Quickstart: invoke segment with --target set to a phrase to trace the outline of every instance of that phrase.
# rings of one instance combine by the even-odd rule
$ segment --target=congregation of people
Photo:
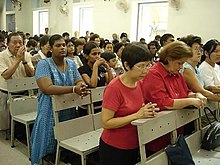
[[[45,28],[45,34],[40,36],[36,35],[32,37],[29,33],[17,32],[13,32],[8,34],[4,31],[0,31],[0,109],[0,130],[6,130],[10,128],[10,113],[7,101],[8,98],[6,89],[5,80],[34,76],[39,87],[38,98],[38,110],[37,115],[31,135],[31,164],[40,164],[41,159],[47,155],[52,154],[56,152],[56,141],[54,135],[54,116],[53,116],[51,95],[60,95],[70,93],[76,93],[82,97],[88,95],[90,91],[88,89],[102,86],[106,86],[103,96],[102,102],[95,102],[95,113],[101,112],[101,121],[104,129],[100,137],[99,154],[99,165],[135,165],[139,160],[138,139],[137,128],[131,124],[132,121],[142,118],[152,118],[156,117],[160,111],[169,110],[183,109],[187,107],[192,107],[200,109],[204,107],[209,100],[214,101],[220,101],[220,68],[219,64],[220,60],[220,42],[215,39],[211,39],[203,43],[201,36],[190,35],[182,36],[175,40],[174,34],[166,33],[161,36],[156,34],[154,41],[146,41],[143,37],[138,41],[130,41],[127,33],[123,32],[120,37],[115,33],[112,34],[112,39],[104,39],[98,34],[87,31],[85,36],[77,38],[72,36],[67,32],[60,34],[48,35],[48,28]],[[146,145],[147,152],[147,156],[152,155],[167,146],[170,142],[170,136],[167,134],[153,141]],[[59,114],[59,119],[63,121],[79,117],[87,114],[86,108],[82,106],[77,108],[73,111],[68,109]],[[186,134],[194,129],[191,122],[177,130],[178,134]]]

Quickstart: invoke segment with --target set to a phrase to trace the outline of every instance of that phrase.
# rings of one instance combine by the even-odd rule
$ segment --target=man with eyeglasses
[[[26,52],[23,39],[21,35],[18,33],[10,33],[7,39],[7,49],[1,52],[0,53],[0,75],[1,73],[0,80],[0,130],[5,130],[9,129],[9,111],[7,105],[8,94],[7,89],[7,85],[5,80],[12,79],[16,79],[24,77],[30,77],[34,76],[34,69],[33,65],[31,61],[31,55]]]

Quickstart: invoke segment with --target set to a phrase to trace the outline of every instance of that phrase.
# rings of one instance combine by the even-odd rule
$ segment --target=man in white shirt
[[[7,105],[7,97],[8,99],[7,90],[7,85],[5,80],[10,79],[15,79],[25,77],[30,77],[34,76],[34,68],[31,61],[31,55],[26,52],[25,49],[24,42],[22,36],[18,33],[10,33],[7,39],[7,49],[1,52],[0,53],[0,75],[1,73],[0,80],[0,130],[4,130],[9,129],[9,113]]]

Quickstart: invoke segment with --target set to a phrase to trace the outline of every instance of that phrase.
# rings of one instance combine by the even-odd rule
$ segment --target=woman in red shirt
[[[150,101],[157,103],[160,110],[170,109],[181,109],[188,106],[194,106],[200,108],[204,106],[207,99],[201,94],[196,94],[192,92],[188,89],[185,81],[183,77],[178,71],[183,68],[183,64],[187,59],[192,57],[192,52],[191,48],[184,43],[180,41],[175,41],[165,46],[159,54],[160,60],[151,68],[149,72],[146,76],[143,81],[143,88],[145,103]],[[165,147],[169,144],[170,140],[170,135],[166,135],[155,140],[147,145],[147,150],[149,151],[156,152]],[[183,128],[178,130],[179,133],[183,133]]]
[[[103,98],[102,111],[102,123],[104,130],[101,136],[100,141],[100,165],[133,165],[137,163],[138,153],[138,140],[137,131],[136,127],[131,125],[131,122],[134,120],[145,117],[152,117],[156,116],[158,109],[155,104],[149,103],[145,105],[140,80],[144,78],[148,71],[151,64],[151,56],[147,50],[143,48],[136,45],[131,45],[126,46],[122,53],[122,61],[124,68],[126,72],[112,80],[108,85],[105,90]]]

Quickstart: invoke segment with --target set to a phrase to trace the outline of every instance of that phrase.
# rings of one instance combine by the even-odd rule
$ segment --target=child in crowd
[[[105,60],[109,66],[112,73],[113,77],[116,77],[115,67],[116,65],[116,55],[112,52],[105,52],[101,54],[101,58],[105,59]]]

